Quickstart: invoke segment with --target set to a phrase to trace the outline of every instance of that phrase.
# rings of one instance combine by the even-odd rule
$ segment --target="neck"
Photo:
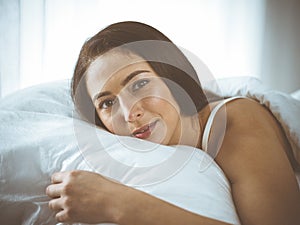
[[[180,139],[179,144],[184,145],[188,145],[193,147],[202,148],[202,138],[205,126],[211,111],[210,106],[208,105],[197,114],[196,114],[192,116],[182,116],[181,121],[181,126],[182,124],[181,130],[182,130]]]
[[[197,114],[195,115],[186,117],[182,117],[181,122],[182,127],[181,130],[182,130],[180,139],[179,144],[184,145],[186,145],[194,147],[198,147],[198,144],[201,131],[201,126],[199,123],[198,116]]]

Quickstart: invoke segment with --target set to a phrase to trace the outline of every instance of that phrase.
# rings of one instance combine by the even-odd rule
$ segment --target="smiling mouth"
[[[147,139],[151,134],[156,125],[157,121],[155,121],[138,129],[133,132],[132,135],[133,136],[137,138],[143,139]]]

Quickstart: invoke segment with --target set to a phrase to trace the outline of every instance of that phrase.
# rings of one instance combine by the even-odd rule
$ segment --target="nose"
[[[127,96],[130,97],[125,99],[123,98],[119,98],[120,108],[123,114],[124,118],[126,122],[134,122],[137,120],[138,120],[143,117],[144,113],[144,111],[140,101],[138,101],[131,96],[132,97]]]

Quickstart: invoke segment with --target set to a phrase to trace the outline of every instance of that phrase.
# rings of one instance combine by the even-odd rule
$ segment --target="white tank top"
[[[204,131],[202,139],[202,150],[205,150],[203,151],[208,152],[208,144],[209,136],[214,119],[217,113],[222,106],[231,101],[242,98],[246,98],[247,97],[240,96],[236,96],[224,100],[212,109],[211,114],[210,114],[204,129]]]

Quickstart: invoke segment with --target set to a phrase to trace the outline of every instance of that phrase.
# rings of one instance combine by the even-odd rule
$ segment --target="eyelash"
[[[118,98],[108,98],[110,99],[106,99],[102,101],[98,104],[98,107],[101,109],[107,109],[111,107],[112,105],[116,103],[117,99]],[[108,104],[106,103],[111,102]],[[105,106],[106,105],[108,106]]]
[[[133,92],[137,91],[147,85],[150,81],[151,80],[145,79],[141,79],[143,80],[139,80],[135,82],[134,83],[132,86],[132,90]]]

